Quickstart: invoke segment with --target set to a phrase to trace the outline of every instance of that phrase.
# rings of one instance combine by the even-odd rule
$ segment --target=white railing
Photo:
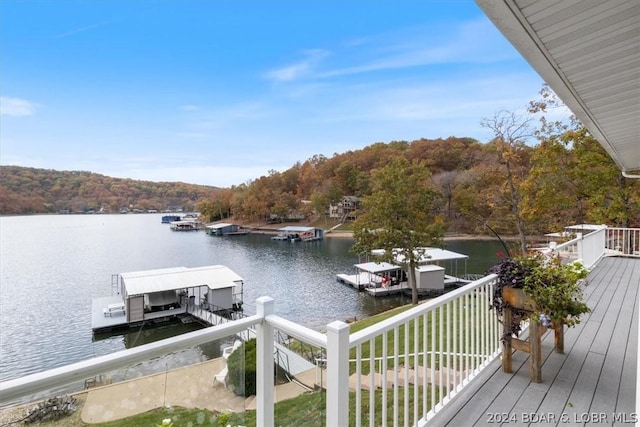
[[[496,276],[491,275],[415,307],[351,335],[349,341],[352,359],[349,363],[350,376],[341,377],[341,389],[355,389],[355,426],[368,425],[423,425],[458,394],[466,384],[500,354],[501,349],[499,324],[495,312],[490,310]],[[376,413],[378,402],[382,412]]]
[[[620,255],[634,257],[640,257],[640,228],[606,228],[605,249],[608,254],[615,255]]]
[[[355,390],[356,408],[354,416],[357,426],[374,419],[378,425],[387,425],[387,420],[403,420],[404,425],[424,423],[458,393],[484,367],[500,353],[499,330],[495,313],[489,311],[495,275],[491,275],[350,335],[348,324],[338,321],[328,324],[326,335],[304,327],[274,314],[274,301],[268,297],[258,298],[256,315],[149,344],[0,383],[0,404],[68,385],[149,359],[255,329],[257,338],[257,425],[271,427],[274,423],[274,333],[280,331],[300,341],[326,350],[326,425],[347,425],[349,421],[349,389]],[[376,402],[382,402],[381,413],[376,413]],[[365,388],[375,391],[365,398]],[[369,410],[363,413],[368,401]]]
[[[605,240],[607,232],[606,226],[602,226],[602,228],[580,236],[557,246],[552,250],[562,258],[563,262],[570,262],[580,260],[585,267],[589,269],[593,268],[598,261],[605,255]]]
[[[82,382],[86,379],[115,370],[125,368],[140,362],[181,350],[186,349],[239,333],[263,320],[258,316],[254,315],[239,320],[181,335],[152,343],[83,361],[16,379],[0,383],[0,405],[14,401],[20,398],[78,382]]]
[[[257,426],[274,426],[274,335],[278,330],[302,342],[326,351],[326,387],[325,425],[425,425],[446,405],[459,395],[464,387],[501,353],[500,329],[497,317],[490,308],[496,276],[490,275],[352,334],[347,324],[337,321],[327,325],[326,335],[312,330],[274,314],[274,301],[268,297],[258,298],[256,315],[116,353],[0,383],[0,407],[17,399],[77,382],[159,356],[255,329],[257,340]],[[618,251],[631,256],[638,256],[640,229],[608,229],[602,228],[554,248],[569,261],[579,259],[590,269],[608,251]],[[355,412],[349,416],[350,398]]]

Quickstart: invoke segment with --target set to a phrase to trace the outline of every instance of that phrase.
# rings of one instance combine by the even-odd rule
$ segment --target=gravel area
[[[25,417],[29,409],[35,406],[39,402],[32,402],[28,404],[2,409],[0,409],[0,427],[19,426],[28,425],[22,422],[16,423],[14,422]],[[88,425],[81,421],[81,416],[82,408],[86,400],[87,395],[86,391],[73,395],[78,402],[78,408],[73,414],[57,421],[39,424],[39,426],[56,427],[80,427]]]

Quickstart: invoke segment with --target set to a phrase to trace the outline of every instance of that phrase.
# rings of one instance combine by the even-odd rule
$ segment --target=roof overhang
[[[610,155],[626,177],[640,177],[640,96],[640,5],[639,1],[619,0],[594,1],[580,0],[474,0],[489,18],[563,101]]]

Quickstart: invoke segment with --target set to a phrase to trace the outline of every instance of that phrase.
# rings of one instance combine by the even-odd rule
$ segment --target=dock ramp
[[[303,372],[316,368],[315,365],[297,353],[289,349],[285,346],[276,342],[274,344],[275,347],[274,356],[276,362],[283,370],[287,371],[290,375],[295,376]]]

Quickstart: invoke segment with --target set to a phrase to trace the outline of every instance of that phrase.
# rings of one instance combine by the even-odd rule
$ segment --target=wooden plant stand
[[[513,350],[518,350],[526,352],[530,354],[530,381],[538,383],[542,382],[542,376],[541,367],[542,363],[541,346],[541,337],[548,328],[542,325],[538,319],[534,319],[529,317],[529,335],[528,340],[523,340],[512,337],[511,339],[504,342],[502,357],[502,364],[503,372],[508,373],[512,373],[512,358]],[[503,299],[510,305],[516,309],[523,310],[527,312],[531,312],[535,311],[535,306],[532,300],[520,289],[505,287],[503,290]],[[564,345],[563,324],[554,325],[552,328],[554,331],[554,351],[557,353],[564,353]],[[512,311],[506,308],[503,313],[503,325],[510,325],[512,318]],[[506,334],[506,326],[503,326],[504,330]]]

